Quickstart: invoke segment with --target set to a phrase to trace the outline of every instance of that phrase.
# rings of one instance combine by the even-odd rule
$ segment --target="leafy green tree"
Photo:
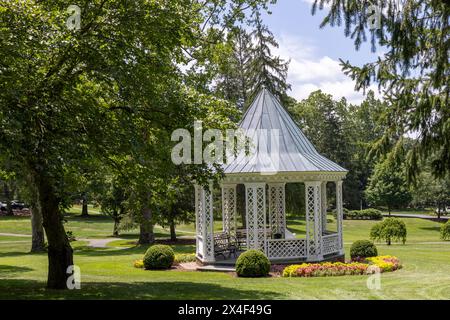
[[[45,251],[45,240],[42,214],[39,202],[37,190],[36,189],[29,174],[20,170],[20,166],[18,166],[12,161],[8,159],[9,155],[6,151],[0,155],[0,176],[6,183],[13,184],[20,195],[20,200],[24,201],[28,205],[31,212],[31,229],[32,235],[31,248],[31,252],[40,252]],[[12,212],[8,215],[13,215],[11,204],[11,199],[9,199],[9,208]],[[15,165],[15,167],[11,166]]]
[[[401,241],[404,245],[406,241],[407,233],[406,224],[402,221],[398,219],[392,218],[386,218],[385,220],[374,225],[371,229],[370,234],[370,238],[375,241],[386,241],[386,245],[391,245],[392,241]]]
[[[417,137],[407,152],[405,164],[408,180],[414,180],[420,170],[420,161],[429,160],[433,175],[442,177],[450,171],[450,159],[449,92],[448,88],[450,43],[447,38],[449,25],[450,6],[446,1],[436,0],[427,1],[423,0],[380,0],[376,1],[346,0],[315,0],[312,10],[313,14],[319,9],[328,11],[320,27],[345,24],[345,35],[353,39],[357,51],[363,42],[370,40],[374,52],[377,45],[386,53],[375,61],[367,63],[360,67],[341,61],[345,73],[355,80],[357,89],[366,89],[373,83],[377,83],[384,93],[385,100],[390,107],[382,114],[386,129],[383,135],[372,148],[374,153],[383,154],[390,153],[394,156],[401,156],[402,146],[405,142],[404,135],[410,132],[415,132]],[[373,5],[377,6],[380,15],[373,15]]]
[[[441,239],[444,240],[450,240],[450,221],[449,219],[446,223],[441,226],[440,235]]]
[[[380,116],[387,107],[385,103],[375,98],[374,91],[369,91],[366,97],[359,106],[351,104],[348,107],[348,115],[347,120],[344,124],[346,136],[350,146],[350,155],[351,171],[350,176],[355,178],[349,181],[355,183],[350,189],[353,194],[349,196],[354,202],[359,200],[361,209],[368,206],[364,195],[364,191],[367,187],[369,178],[371,175],[377,159],[377,157],[369,156],[370,149],[373,143],[383,135],[385,128],[380,121]],[[354,208],[357,203],[353,203]]]
[[[346,201],[346,205],[352,208],[358,208],[360,200],[358,190],[360,186],[356,173],[353,169],[354,165],[352,161],[352,141],[359,138],[350,136],[351,132],[349,122],[350,116],[346,100],[335,101],[331,95],[323,93],[319,90],[311,93],[307,98],[295,104],[290,106],[289,110],[300,127],[319,152],[331,160],[341,165],[349,171],[346,181],[344,191],[344,197]],[[334,191],[331,188],[330,192]]]
[[[441,179],[433,177],[429,169],[423,169],[419,176],[415,185],[412,189],[413,204],[417,206],[423,206],[430,205],[436,208],[437,212],[438,218],[440,218],[442,213],[446,211],[447,204],[450,202],[450,178],[445,178]]]
[[[126,184],[117,177],[111,176],[106,176],[103,184],[94,195],[94,198],[100,206],[102,213],[106,214],[112,218],[114,222],[114,225],[112,235],[115,236],[119,236],[119,228],[122,218],[126,215],[127,211],[126,203],[127,197],[125,188]]]
[[[48,245],[49,269],[47,287],[58,289],[66,289],[67,269],[73,262],[73,253],[61,219],[61,209],[68,203],[75,179],[70,176],[82,169],[82,164],[99,159],[110,166],[119,166],[128,156],[135,160],[135,165],[145,165],[132,152],[139,150],[139,146],[151,145],[154,151],[146,157],[158,157],[160,153],[157,149],[161,137],[170,135],[170,128],[184,126],[187,120],[203,117],[211,105],[198,109],[193,94],[188,94],[178,67],[187,60],[182,48],[200,46],[203,33],[197,27],[203,16],[204,6],[212,8],[215,1],[188,5],[183,1],[147,1],[141,0],[129,2],[96,0],[80,2],[82,23],[80,30],[71,30],[66,27],[67,14],[65,1],[20,1],[2,2],[0,20],[4,22],[0,36],[0,152],[8,151],[15,163],[31,176],[38,193]],[[222,12],[215,12],[215,16],[221,16]]]
[[[373,174],[369,180],[369,184],[366,190],[366,197],[371,205],[380,206],[386,206],[390,215],[392,208],[406,206],[412,199],[411,193],[402,168],[386,160],[376,164]]]
[[[224,50],[217,55],[218,74],[216,79],[217,83],[215,89],[216,94],[236,105],[240,110],[244,110],[246,105],[250,104],[248,97],[251,90],[251,83],[249,77],[249,67],[251,59],[251,55],[252,41],[251,36],[244,28],[240,27],[231,31],[228,35],[227,41],[224,45]]]
[[[192,184],[181,176],[173,179],[168,183],[166,185],[166,192],[164,192],[164,197],[159,197],[160,201],[157,205],[157,222],[163,227],[168,226],[170,231],[170,238],[173,242],[177,240],[176,229],[176,225],[180,223],[187,223],[195,221],[194,210],[195,210],[192,196],[193,192],[193,188]]]

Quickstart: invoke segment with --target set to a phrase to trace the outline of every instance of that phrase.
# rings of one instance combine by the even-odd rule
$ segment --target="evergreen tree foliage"
[[[449,63],[450,42],[448,38],[450,10],[449,1],[435,0],[379,0],[375,1],[347,0],[315,0],[312,10],[313,14],[319,9],[328,11],[320,27],[328,25],[334,26],[343,24],[345,28],[345,35],[354,39],[355,48],[359,49],[362,43],[370,39],[373,52],[377,46],[387,53],[375,61],[366,63],[361,67],[342,61],[343,71],[356,81],[356,88],[365,90],[374,82],[379,85],[389,106],[383,116],[386,129],[383,135],[372,147],[372,152],[376,154],[390,154],[399,160],[403,151],[404,135],[413,132],[417,137],[408,151],[405,161],[408,180],[413,182],[420,171],[420,162],[426,160],[430,162],[434,176],[443,177],[450,171],[450,132],[449,79],[450,72]],[[376,6],[380,15],[373,16],[372,5]]]

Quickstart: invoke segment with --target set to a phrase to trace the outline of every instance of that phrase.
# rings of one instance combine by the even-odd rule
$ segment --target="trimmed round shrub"
[[[449,219],[446,223],[441,226],[441,239],[444,240],[450,240],[450,221]]]
[[[357,260],[365,258],[377,256],[378,254],[377,249],[373,242],[372,242],[368,240],[358,240],[353,243],[350,249],[350,255],[352,260]]]
[[[174,261],[174,253],[173,249],[169,246],[165,245],[152,245],[145,253],[143,261],[145,269],[169,269],[172,265]]]
[[[388,218],[383,221],[378,223],[373,226],[370,232],[370,239],[377,241],[386,241],[387,245],[391,245],[391,241],[400,241],[404,244],[406,241],[407,232],[406,225],[403,221],[395,218]]]
[[[241,277],[259,277],[268,276],[270,269],[270,262],[268,258],[264,254],[264,253],[258,250],[248,250],[240,255],[237,260],[235,265],[236,269],[237,275]]]
[[[349,211],[351,210],[344,211],[344,219],[351,220],[379,220],[383,219],[382,212],[376,209],[370,208],[362,210],[355,210]]]

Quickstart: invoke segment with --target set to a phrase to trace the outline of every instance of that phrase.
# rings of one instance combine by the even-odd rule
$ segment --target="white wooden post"
[[[336,181],[336,203],[337,221],[338,239],[339,253],[342,254],[344,253],[343,240],[343,201],[342,188],[343,182],[343,180]]]
[[[323,181],[321,185],[321,201],[322,209],[321,207],[322,217],[322,231],[324,234],[327,230],[327,187],[326,189],[327,182],[325,181]]]
[[[196,216],[196,255],[201,261],[210,263],[215,261],[214,253],[213,212],[213,208],[212,183],[210,183],[207,189],[195,184],[195,194]]]
[[[307,259],[310,261],[317,261],[323,259],[322,250],[322,230],[321,197],[321,181],[309,181],[305,183],[305,192],[306,200],[305,198],[306,210],[306,233],[307,255]]]
[[[229,234],[234,235],[236,234],[237,223],[236,212],[236,184],[222,184],[222,209],[223,227],[223,231]]]
[[[246,215],[247,237],[247,245],[249,249],[258,249],[265,252],[266,248],[266,214],[265,183],[245,183],[246,195]]]
[[[203,230],[203,211],[201,197],[202,199],[202,191],[201,193],[202,188],[198,185],[196,184],[194,185],[195,195],[195,211],[196,233],[196,257],[201,260],[203,260],[203,242],[202,238]]]
[[[285,230],[286,226],[285,217],[285,183],[268,183],[269,197],[269,216],[270,228],[273,234],[277,233],[281,234],[281,238],[285,238]]]

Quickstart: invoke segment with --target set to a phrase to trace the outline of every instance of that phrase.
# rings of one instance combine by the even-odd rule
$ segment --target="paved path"
[[[88,242],[88,246],[90,247],[97,248],[106,248],[109,243],[118,240],[125,240],[127,239],[118,238],[114,238],[96,239],[80,238],[76,240],[79,241],[84,241]]]
[[[107,244],[113,241],[120,240],[125,240],[127,239],[117,238],[113,238],[95,239],[81,238],[76,239],[79,241],[84,241],[88,242],[88,246],[96,248],[103,248],[107,247]],[[31,235],[24,234],[6,233],[0,233],[0,236],[19,237],[31,237]]]
[[[413,218],[417,218],[431,220],[435,221],[438,220],[438,217],[436,216],[421,214],[411,214],[395,213],[391,213],[390,217],[394,217]],[[441,216],[440,220],[449,220],[450,218],[449,216]],[[384,217],[389,217],[389,214],[383,214]]]
[[[23,234],[7,233],[0,233],[0,236],[4,236],[19,237],[31,237],[31,235]]]

